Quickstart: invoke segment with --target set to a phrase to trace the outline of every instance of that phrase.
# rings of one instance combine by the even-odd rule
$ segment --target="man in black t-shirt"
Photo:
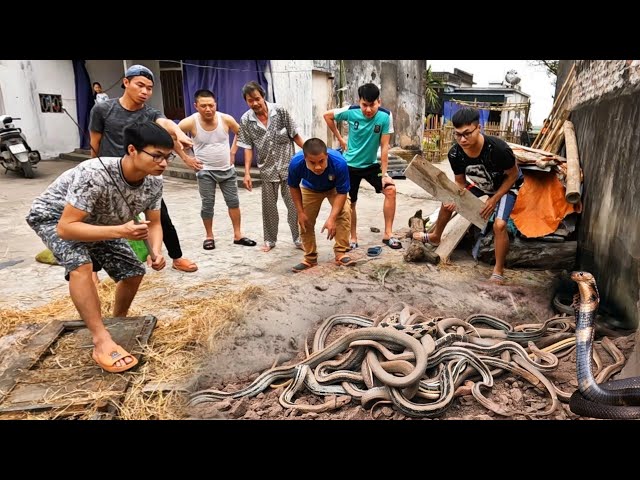
[[[480,214],[484,219],[488,219],[495,211],[495,218],[493,226],[495,245],[496,264],[489,281],[500,284],[504,283],[504,265],[509,246],[509,237],[507,231],[507,223],[515,202],[518,190],[524,181],[522,173],[518,167],[512,150],[502,139],[482,134],[479,125],[479,112],[471,108],[462,108],[453,115],[454,136],[457,142],[448,152],[449,161],[455,176],[455,183],[462,189],[468,189],[478,197],[485,195],[489,196]],[[414,232],[414,239],[420,239],[437,247],[445,227],[450,220],[455,207],[455,203],[442,203],[434,231],[430,233]]]

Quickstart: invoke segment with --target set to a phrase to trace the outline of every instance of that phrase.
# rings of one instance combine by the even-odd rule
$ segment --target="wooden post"
[[[486,227],[487,221],[480,216],[480,211],[484,208],[484,203],[467,190],[461,190],[459,186],[449,179],[444,172],[434,166],[423,157],[419,155],[416,155],[405,170],[405,176],[432,195],[438,200],[445,203],[455,202],[457,212],[482,230]]]
[[[567,162],[567,167],[566,190],[565,197],[568,203],[577,204],[581,198],[580,187],[581,183],[580,166],[574,126],[571,121],[567,120],[564,124],[564,132]]]

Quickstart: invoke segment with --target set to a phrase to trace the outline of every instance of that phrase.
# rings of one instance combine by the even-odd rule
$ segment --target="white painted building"
[[[80,135],[77,127],[64,112],[42,112],[40,94],[59,95],[63,106],[74,119],[78,121],[75,74],[72,60],[0,60],[0,113],[22,118],[14,123],[23,130],[31,147],[40,151],[43,158],[55,157],[59,154],[73,151],[80,146]],[[293,116],[304,138],[317,137],[326,141],[331,146],[332,137],[322,117],[324,111],[337,106],[339,79],[339,60],[272,60],[270,67],[265,73],[270,84],[266,99],[282,104]],[[405,92],[421,91],[421,73],[416,71],[424,69],[424,61],[363,61],[345,61],[347,73],[344,88],[347,94],[344,98],[345,103],[357,103],[357,86],[368,81],[374,81],[381,86],[384,105],[393,111],[398,143],[412,143],[421,131],[424,98],[411,96],[410,102],[401,101]],[[122,76],[127,67],[134,64],[142,64],[150,68],[156,76],[154,93],[148,104],[164,112],[163,87],[167,89],[167,94],[182,96],[181,80],[163,86],[162,79],[167,70],[177,70],[162,64],[159,60],[86,60],[85,65],[90,82],[99,81],[110,98],[116,98],[122,95],[121,82]],[[404,77],[409,78],[400,85],[399,76]],[[360,70],[368,71],[365,77]],[[411,110],[404,104],[411,104]]]
[[[74,73],[71,60],[1,60],[0,65],[0,113],[21,118],[15,121],[15,126],[21,128],[31,148],[40,151],[42,158],[55,157],[61,152],[71,151],[79,146],[79,135],[77,127],[65,113],[41,112],[40,94],[61,95],[62,105],[77,121]]]

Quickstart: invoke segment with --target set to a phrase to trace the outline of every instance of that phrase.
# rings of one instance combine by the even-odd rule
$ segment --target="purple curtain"
[[[77,122],[83,130],[79,130],[80,142],[80,148],[85,149],[90,149],[90,141],[88,132],[89,120],[89,115],[94,102],[89,75],[85,65],[85,60],[72,60],[73,64],[75,83],[76,104],[77,116]],[[68,117],[66,121],[71,121]]]
[[[241,91],[244,84],[252,80],[258,82],[268,93],[268,83],[264,72],[268,65],[269,60],[183,60],[183,83],[185,110],[187,116],[196,112],[193,102],[194,93],[200,89],[209,89],[215,94],[219,111],[231,115],[239,122],[242,115],[248,108]],[[236,165],[244,165],[244,160],[243,148],[239,148],[236,157]],[[233,134],[230,134],[230,142],[233,142]],[[254,164],[257,159],[254,155]]]

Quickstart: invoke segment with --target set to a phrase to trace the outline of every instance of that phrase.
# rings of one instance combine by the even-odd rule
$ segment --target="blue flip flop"
[[[367,250],[367,255],[371,257],[375,257],[380,255],[382,252],[382,247],[380,246],[372,246],[374,247],[369,247]]]

